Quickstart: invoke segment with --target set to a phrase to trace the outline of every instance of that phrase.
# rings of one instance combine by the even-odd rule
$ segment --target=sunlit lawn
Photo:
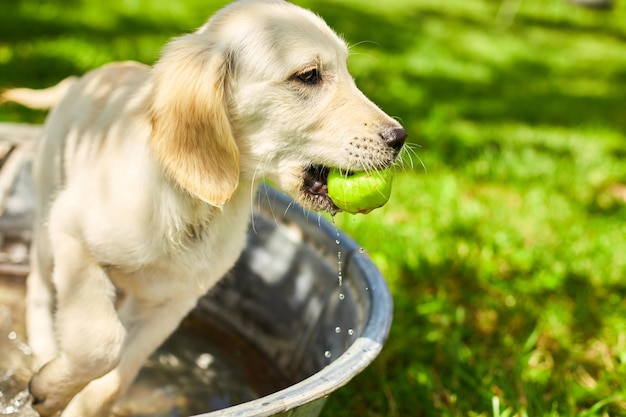
[[[323,416],[585,416],[626,415],[626,98],[626,2],[618,0],[612,12],[592,12],[559,0],[425,0],[373,2],[344,0],[297,1],[319,13],[353,45],[350,65],[358,85],[386,111],[400,119],[410,133],[412,149],[395,181],[391,203],[367,216],[338,215],[338,223],[366,248],[388,280],[395,302],[394,322],[388,342],[379,358],[350,384],[330,397]],[[167,38],[197,27],[224,2],[199,1],[163,2],[155,0],[67,1],[18,0],[0,5],[0,86],[47,86],[70,74],[78,74],[112,60],[131,59],[152,63]],[[43,115],[7,105],[0,108],[0,121],[41,121]]]

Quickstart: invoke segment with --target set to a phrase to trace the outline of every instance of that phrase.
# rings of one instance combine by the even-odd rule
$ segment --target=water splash
[[[20,391],[20,392],[7,402],[2,401],[4,397],[0,396],[0,416],[23,417],[38,417],[37,413],[31,406],[32,398],[27,389]]]
[[[27,385],[30,378],[30,368],[32,357],[32,350],[22,339],[16,330],[17,326],[14,322],[13,317],[18,314],[11,308],[0,305],[0,416],[23,417],[35,417],[39,415],[31,408],[31,397],[27,389]]]

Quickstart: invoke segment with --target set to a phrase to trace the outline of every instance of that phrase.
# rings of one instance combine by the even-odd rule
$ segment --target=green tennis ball
[[[388,200],[390,196],[393,174],[390,169],[366,172],[364,171],[347,174],[337,169],[330,169],[327,181],[328,195],[335,205],[345,212],[352,213],[367,213],[376,208],[383,206]]]

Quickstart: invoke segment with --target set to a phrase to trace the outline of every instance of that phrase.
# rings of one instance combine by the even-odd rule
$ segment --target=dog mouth
[[[309,203],[315,210],[322,211],[326,211],[333,215],[341,211],[332,201],[328,194],[328,186],[327,181],[330,168],[322,165],[312,165],[305,169],[303,185],[304,196],[307,203]]]

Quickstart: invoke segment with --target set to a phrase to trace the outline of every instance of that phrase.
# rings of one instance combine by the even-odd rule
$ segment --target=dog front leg
[[[48,243],[42,240],[42,234],[38,228],[34,233],[31,249],[31,271],[26,281],[27,292],[26,297],[26,324],[28,340],[34,354],[34,366],[36,370],[57,356],[57,346],[54,331],[53,316],[55,295],[52,280],[52,261]]]
[[[130,386],[141,368],[148,358],[167,338],[178,326],[181,321],[196,304],[198,298],[188,295],[177,298],[172,298],[158,303],[138,300],[130,296],[119,313],[128,329],[127,341],[119,365],[105,376],[93,381],[77,394],[62,414],[62,417],[106,417],[110,415],[110,410],[115,402]]]
[[[69,234],[58,233],[54,243],[54,269],[52,278],[56,288],[57,309],[55,317],[55,326],[58,349],[58,355],[46,364],[32,377],[29,387],[33,400],[33,407],[43,417],[51,416],[65,408],[75,394],[82,390],[91,380],[101,377],[115,367],[119,361],[126,334],[125,328],[118,318],[114,305],[115,289],[104,270],[78,240]]]

